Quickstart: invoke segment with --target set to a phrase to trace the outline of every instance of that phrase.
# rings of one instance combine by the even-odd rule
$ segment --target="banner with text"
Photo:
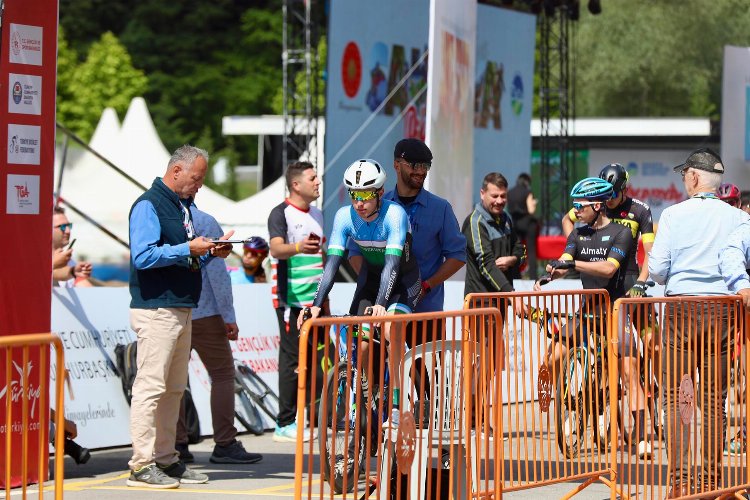
[[[474,110],[474,158],[473,165],[472,200],[477,201],[483,177],[490,172],[501,172],[512,186],[519,173],[531,173],[531,141],[530,126],[532,115],[535,37],[536,33],[536,16],[487,5],[481,4],[477,8],[476,60]]]
[[[474,152],[473,134],[474,130],[474,78],[477,19],[477,3],[463,0],[431,0],[430,15],[426,138],[435,159],[437,175],[433,174],[427,178],[429,189],[434,193],[447,199],[460,220],[470,213],[472,205],[472,175]]]
[[[724,182],[736,183],[744,193],[750,188],[750,48],[742,47],[724,46],[722,93],[721,135],[721,156],[726,168],[726,172]]]
[[[425,138],[428,22],[429,0],[383,0],[376,2],[365,0],[331,0],[330,10],[325,151],[325,200],[323,208],[326,224],[326,234],[330,234],[335,211],[349,201],[343,188],[343,173],[348,165],[360,158],[374,158],[385,168],[388,175],[387,191],[395,185],[395,173],[392,167],[394,145],[404,137]]]
[[[0,335],[50,332],[50,322],[52,182],[54,159],[58,0],[5,0],[3,4],[0,61],[0,89],[4,84],[6,96],[0,100],[0,141],[5,152],[0,155],[0,225],[8,242],[30,242],[1,245],[0,260],[6,264],[0,279]],[[12,380],[6,380],[4,388],[0,392],[0,422],[6,422],[6,398],[12,398],[11,413],[11,447],[21,449],[21,396],[26,379],[30,399],[39,394],[39,380],[48,378],[47,367],[39,367],[37,362],[23,363],[21,350],[15,349],[12,360]],[[35,405],[30,415],[28,448],[29,452],[26,481],[33,482],[47,479],[37,477],[38,468],[34,464],[47,458],[38,456],[38,439],[46,439],[47,429],[39,429],[39,416],[50,410],[46,404],[42,407]],[[5,450],[7,430],[4,425],[0,429],[0,484],[4,484],[6,475]],[[11,485],[21,485],[24,465],[15,453],[10,468]],[[29,360],[38,360],[39,349],[31,349]]]

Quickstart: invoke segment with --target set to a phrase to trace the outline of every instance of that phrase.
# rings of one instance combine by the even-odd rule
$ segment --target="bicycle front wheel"
[[[318,436],[323,475],[323,479],[328,481],[335,493],[351,492],[357,479],[360,466],[365,461],[365,439],[358,422],[362,406],[358,403],[361,399],[358,394],[353,396],[356,392],[356,372],[348,368],[346,362],[342,361],[335,370],[331,371],[323,388],[323,398],[318,415]]]
[[[258,408],[268,415],[274,422],[278,414],[279,400],[278,396],[262,378],[248,366],[244,365],[237,365],[237,376],[240,377],[244,386],[249,392],[250,397],[253,399]]]
[[[245,429],[255,435],[264,435],[264,425],[259,411],[255,404],[242,385],[236,378],[235,381],[235,417]]]
[[[579,347],[570,350],[563,361],[557,383],[555,400],[556,406],[556,423],[558,447],[566,458],[571,459],[577,457],[582,444],[585,440],[586,418],[586,378],[588,373],[586,348]]]

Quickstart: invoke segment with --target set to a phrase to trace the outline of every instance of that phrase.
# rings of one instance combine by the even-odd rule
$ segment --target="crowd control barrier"
[[[47,477],[49,441],[49,398],[48,374],[50,345],[54,346],[55,364],[55,432],[54,439],[55,449],[61,451],[55,454],[54,490],[56,500],[63,499],[63,468],[64,430],[63,385],[65,367],[63,346],[59,338],[50,334],[0,335],[0,348],[4,361],[5,388],[2,392],[5,418],[2,423],[3,469],[6,499],[11,497],[11,487],[16,484],[20,485],[22,498],[27,498],[28,477],[32,474],[30,467],[36,467],[36,477],[39,482],[38,499],[43,499],[45,489],[43,481]],[[36,446],[30,445],[30,433],[36,436]]]
[[[614,304],[609,342],[620,347],[620,397],[617,409],[620,427],[617,447],[612,447],[610,461],[616,468],[618,488],[626,497],[652,499],[691,497],[718,498],[749,490],[746,428],[750,402],[746,377],[748,362],[747,317],[740,298],[736,296],[680,297],[621,299]],[[613,372],[609,384],[619,383]]]
[[[606,342],[608,321],[606,312],[610,307],[609,295],[603,290],[561,291],[468,294],[465,299],[465,308],[494,307],[503,313],[505,363],[485,373],[493,375],[479,381],[480,388],[477,393],[490,395],[479,401],[474,420],[490,423],[491,432],[478,433],[474,438],[473,460],[471,471],[478,498],[500,498],[506,492],[542,487],[563,482],[580,482],[565,498],[569,497],[598,480],[611,487],[615,479],[608,452],[614,431],[608,402],[613,394],[607,374],[615,370],[616,365]],[[479,337],[476,344],[481,345],[490,340]]]
[[[307,321],[301,330],[299,359],[298,422],[300,427],[317,434],[317,439],[305,442],[299,431],[295,459],[295,498],[335,498],[424,499],[473,499],[478,485],[470,473],[477,436],[489,432],[489,421],[483,423],[476,418],[481,414],[475,402],[481,395],[483,381],[491,379],[493,360],[503,361],[500,311],[482,307],[472,310],[415,314],[380,317],[381,325],[371,325],[372,317],[332,317]],[[323,387],[316,387],[316,378],[307,362],[307,351],[323,346],[324,357],[338,360],[323,379]],[[400,410],[398,427],[392,426],[392,409],[397,402]],[[392,341],[386,350],[386,326]]]

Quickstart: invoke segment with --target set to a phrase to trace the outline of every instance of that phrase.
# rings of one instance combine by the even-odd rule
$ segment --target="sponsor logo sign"
[[[7,163],[13,164],[40,165],[40,145],[41,127],[15,124],[8,124],[8,144]]]
[[[6,207],[7,214],[16,214],[39,215],[40,176],[36,175],[24,175],[8,174],[7,178]]]
[[[17,74],[9,73],[9,89],[8,112],[13,113],[39,115],[41,114],[41,98],[42,76]]]
[[[42,66],[43,31],[42,27],[10,23],[10,62],[13,63]]]

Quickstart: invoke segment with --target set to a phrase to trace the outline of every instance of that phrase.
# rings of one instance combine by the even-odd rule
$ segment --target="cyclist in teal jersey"
[[[386,177],[385,171],[375,160],[361,159],[348,166],[344,176],[344,182],[352,201],[351,206],[340,208],[335,216],[332,233],[329,239],[328,253],[323,275],[310,311],[310,318],[318,317],[323,303],[332,288],[337,271],[344,258],[348,240],[356,244],[364,258],[364,263],[358,274],[357,285],[349,313],[353,315],[360,315],[370,306],[374,317],[397,314],[407,314],[414,311],[421,294],[421,283],[418,265],[411,247],[411,236],[408,217],[404,209],[397,203],[382,199]],[[399,421],[400,367],[404,343],[402,328],[389,329],[390,325],[386,323],[383,332],[389,347],[389,367],[393,391],[393,411],[386,425],[397,426]],[[363,343],[361,359],[367,360],[367,343]],[[299,320],[301,326],[303,315]]]

